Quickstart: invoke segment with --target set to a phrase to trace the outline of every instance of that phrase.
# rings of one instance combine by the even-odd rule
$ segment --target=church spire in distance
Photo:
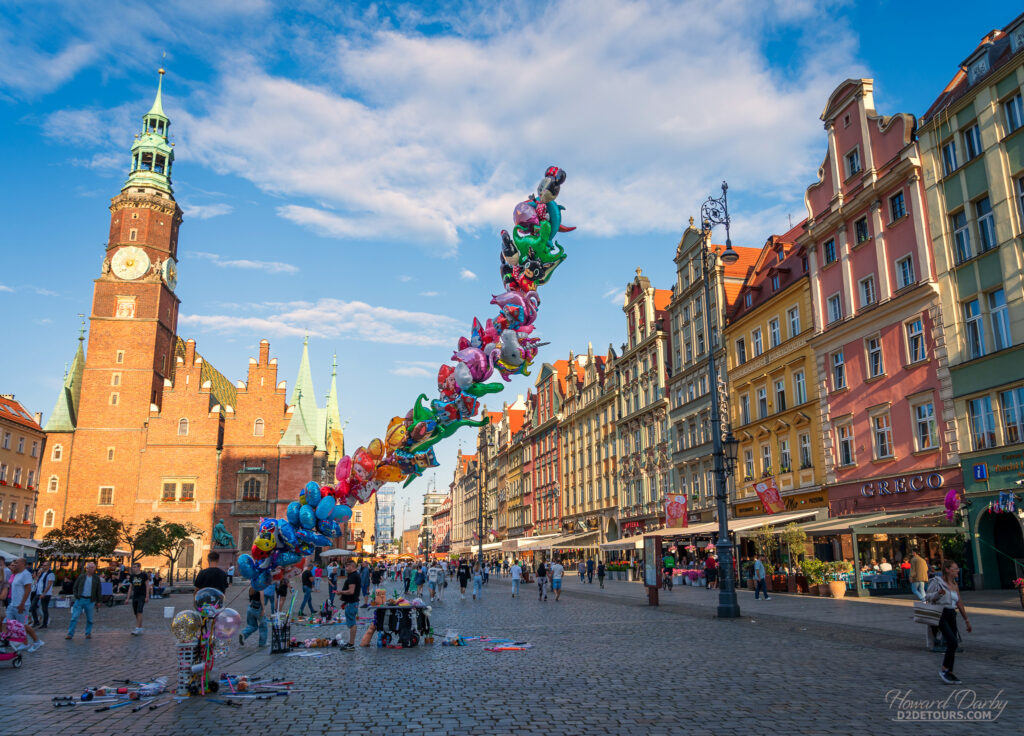
[[[166,70],[160,67],[158,87],[154,101],[150,109],[143,117],[143,131],[136,136],[131,151],[132,155],[130,175],[121,191],[131,187],[145,187],[157,189],[172,195],[171,172],[174,156],[173,145],[168,139],[170,122],[163,109],[162,102],[162,82]]]

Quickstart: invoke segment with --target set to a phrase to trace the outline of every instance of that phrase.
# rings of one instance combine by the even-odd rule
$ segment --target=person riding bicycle
[[[671,552],[667,552],[662,559],[663,571],[663,587],[667,587],[671,590],[672,582],[672,575],[676,564],[676,560],[674,556]]]

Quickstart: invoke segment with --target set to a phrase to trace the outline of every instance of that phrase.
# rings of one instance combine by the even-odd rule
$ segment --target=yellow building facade
[[[814,353],[807,342],[814,329],[806,252],[793,242],[799,226],[785,235],[770,237],[732,306],[724,333],[727,352],[730,420],[739,444],[735,474],[736,490],[733,506],[734,518],[756,516],[766,512],[754,490],[755,483],[773,476],[789,512],[829,506],[824,483],[824,460],[820,429],[819,384]]]

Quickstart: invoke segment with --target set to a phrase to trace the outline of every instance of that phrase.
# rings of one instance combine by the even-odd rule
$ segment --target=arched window
[[[261,418],[257,418],[254,422],[253,432],[253,436],[259,437],[264,436],[264,420]]]
[[[51,461],[61,461],[62,457],[62,444],[57,444],[53,446],[51,453]]]
[[[261,482],[255,478],[249,478],[243,485],[243,500],[247,500],[251,501],[260,499],[260,494]]]
[[[51,475],[48,482],[48,492],[55,493],[59,490],[59,480],[57,475]]]
[[[52,509],[48,509],[45,513],[43,519],[43,527],[50,528],[54,526],[55,514]]]
[[[179,421],[177,434],[180,436],[187,436],[189,431],[189,423],[187,418],[181,418]]]

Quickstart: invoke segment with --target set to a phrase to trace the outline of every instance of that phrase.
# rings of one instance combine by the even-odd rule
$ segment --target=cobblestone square
[[[1016,648],[1001,652],[967,639],[956,666],[966,688],[987,699],[1001,691],[1007,705],[995,723],[900,724],[886,701],[890,690],[911,691],[913,699],[945,699],[953,689],[938,680],[939,655],[926,652],[914,630],[897,629],[888,636],[864,626],[762,616],[749,594],[741,594],[744,617],[729,622],[715,619],[704,590],[684,589],[662,594],[662,607],[645,606],[640,586],[610,583],[605,591],[567,578],[562,600],[537,601],[536,586],[524,585],[521,597],[513,600],[509,583],[493,576],[480,601],[461,600],[453,585],[431,615],[438,636],[450,628],[465,636],[484,635],[530,642],[527,651],[487,652],[479,642],[462,647],[424,646],[411,650],[360,648],[350,654],[327,648],[322,658],[271,655],[268,650],[234,644],[216,671],[294,679],[298,692],[268,701],[245,701],[237,711],[198,698],[134,714],[129,707],[97,714],[92,706],[53,708],[53,695],[79,695],[84,687],[174,674],[174,649],[163,606],[186,607],[190,597],[179,594],[149,604],[144,635],[131,637],[130,611],[121,606],[100,610],[92,640],[64,641],[68,611],[56,610],[42,650],[26,657],[22,670],[0,666],[0,683],[6,704],[1,732],[12,735],[45,733],[80,734],[154,733],[179,735],[248,734],[255,729],[284,734],[588,734],[796,734],[1017,733],[1024,710],[1024,659]],[[292,633],[300,638],[338,632],[340,627],[312,628],[295,625]],[[244,603],[244,587],[237,585],[228,593],[237,608]],[[1019,613],[1009,623],[1019,631]]]

